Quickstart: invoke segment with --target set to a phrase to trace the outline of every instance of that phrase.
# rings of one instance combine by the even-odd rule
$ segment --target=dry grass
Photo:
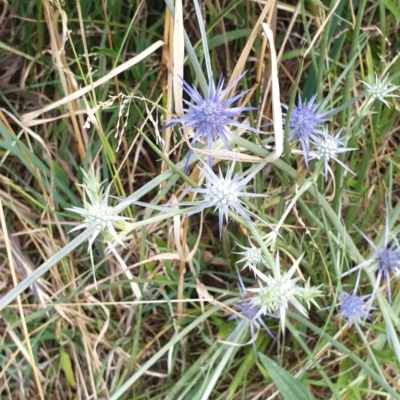
[[[45,0],[38,4],[0,5],[0,92],[1,154],[0,193],[1,224],[0,237],[0,294],[1,298],[51,256],[69,244],[74,236],[67,232],[78,224],[64,208],[82,205],[81,169],[99,171],[102,179],[112,182],[112,194],[124,199],[182,160],[187,152],[187,138],[169,129],[160,132],[161,125],[182,107],[182,92],[177,76],[196,77],[183,49],[183,26],[188,35],[198,58],[202,57],[201,37],[193,3],[176,1],[175,20],[159,2],[110,3],[97,1],[74,5]],[[86,244],[69,253],[2,312],[0,342],[0,399],[110,399],[135,372],[141,374],[120,399],[202,398],[201,380],[207,381],[223,357],[216,356],[236,324],[226,321],[237,294],[234,264],[237,259],[235,241],[246,244],[248,228],[231,222],[219,241],[217,220],[210,213],[188,219],[179,215],[139,226],[123,240],[127,248],[117,251],[129,270],[130,276],[115,256],[106,253],[101,240],[94,243],[96,283],[94,279]],[[248,122],[259,127],[272,122],[277,156],[283,150],[282,164],[268,165],[253,189],[269,192],[271,198],[256,205],[275,227],[293,195],[309,176],[299,157],[290,158],[281,130],[280,101],[293,105],[297,91],[328,93],[349,61],[350,35],[337,43],[343,30],[350,31],[357,17],[356,10],[348,9],[349,24],[335,27],[335,34],[325,37],[339,2],[329,11],[310,1],[306,8],[269,1],[225,2],[201,2],[201,9],[209,24],[210,52],[215,75],[224,72],[231,82],[247,69],[245,103],[259,107]],[[383,315],[379,310],[362,334],[332,316],[333,310],[311,313],[310,321],[335,341],[331,341],[292,318],[294,327],[275,343],[260,330],[256,343],[258,350],[277,360],[284,369],[301,378],[315,398],[388,399],[382,386],[336,345],[337,341],[380,374],[400,394],[399,370],[394,351],[388,345]],[[353,222],[370,237],[384,229],[383,195],[391,190],[394,208],[398,199],[400,155],[398,149],[399,104],[361,119],[362,99],[350,105],[352,114],[341,113],[335,120],[336,126],[353,126],[353,140],[362,151],[350,157],[349,164],[356,166],[359,178],[338,178],[336,187],[315,178],[315,188],[329,201],[357,242]],[[284,235],[278,242],[285,268],[303,252],[307,251],[302,274],[323,285],[328,297],[320,303],[331,308],[339,282],[334,268],[347,268],[355,264],[338,233],[336,243],[330,231],[338,232],[314,196],[308,195],[295,203],[282,227]],[[256,364],[251,345],[237,348],[209,398],[216,399],[279,399],[276,386],[260,364]],[[388,24],[379,31],[375,7],[366,8],[361,31],[372,31],[366,50],[359,51],[347,95],[355,98],[364,90],[357,82],[379,59],[372,39],[376,36],[383,64],[399,66],[395,50],[397,20],[390,13],[383,16]],[[154,205],[182,201],[188,183],[173,173],[140,199]],[[265,155],[253,153],[238,142],[236,161],[265,162]],[[128,207],[122,214],[141,222],[156,214],[150,208]],[[278,41],[276,64],[271,39],[262,38],[260,26],[267,21]],[[324,65],[323,81],[314,82],[301,74]],[[337,108],[344,98],[344,81],[331,101]],[[393,283],[393,314],[398,315],[398,282]],[[228,151],[211,150],[221,161],[234,158]],[[203,181],[195,167],[188,177],[197,184]],[[318,64],[321,48],[330,62]],[[131,275],[138,284],[142,298],[128,279]],[[184,395],[179,385],[190,388],[191,381],[195,386]],[[272,321],[268,326],[278,332],[278,322]],[[225,35],[225,43],[218,46],[218,35]],[[234,39],[229,34],[248,28]],[[341,52],[332,55],[334,45],[340,46]],[[90,115],[90,129],[83,129]],[[237,132],[248,140],[249,133]],[[358,246],[366,256],[368,249]],[[295,170],[295,178],[287,172]]]

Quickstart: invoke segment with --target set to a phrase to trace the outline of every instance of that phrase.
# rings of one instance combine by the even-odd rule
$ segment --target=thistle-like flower
[[[319,289],[323,286],[321,285],[315,286],[311,286],[311,282],[309,277],[304,286],[304,289],[302,295],[302,300],[305,305],[306,303],[307,309],[311,309],[311,302],[315,307],[319,308],[319,306],[315,299],[321,296],[323,292]]]
[[[389,229],[389,202],[387,196],[385,200],[386,208],[386,218],[385,231],[383,239],[383,246],[376,246],[366,235],[357,228],[358,231],[369,244],[372,250],[372,256],[364,262],[342,274],[342,277],[349,275],[358,270],[358,276],[355,290],[357,289],[360,277],[360,273],[362,269],[372,264],[373,267],[371,272],[376,274],[376,282],[371,297],[374,298],[380,286],[382,279],[386,280],[386,285],[389,303],[391,302],[391,292],[390,281],[391,275],[398,277],[400,276],[400,243],[396,237],[391,240]]]
[[[70,232],[85,228],[95,227],[94,232],[89,240],[88,250],[91,258],[92,266],[94,265],[92,249],[92,245],[99,234],[101,233],[105,241],[110,243],[114,241],[114,245],[119,244],[123,246],[125,245],[115,229],[123,229],[129,218],[120,216],[115,213],[113,207],[108,205],[110,187],[109,185],[103,194],[103,185],[92,171],[88,175],[83,171],[83,187],[85,191],[85,198],[83,202],[84,208],[74,207],[65,209],[78,214],[84,218],[83,223],[72,229]]]
[[[309,157],[310,139],[316,139],[324,122],[328,120],[328,117],[333,111],[324,111],[318,110],[320,107],[320,103],[315,103],[316,97],[318,95],[314,94],[309,101],[304,101],[303,102],[299,94],[298,101],[298,105],[293,107],[290,117],[289,126],[289,140],[299,140],[301,146],[303,151],[306,165],[308,169],[309,163]],[[288,105],[282,103],[282,107],[288,110]],[[284,116],[287,116],[287,113],[283,113]],[[285,125],[287,122],[285,119]]]
[[[218,137],[220,137],[225,147],[231,151],[230,141],[231,133],[229,126],[233,126],[258,133],[261,131],[239,123],[236,119],[243,116],[242,112],[256,109],[252,107],[231,107],[232,104],[241,99],[249,91],[245,91],[227,98],[227,96],[245,74],[243,73],[223,90],[224,80],[221,75],[216,87],[213,80],[210,79],[207,96],[203,97],[195,87],[191,87],[186,81],[182,79],[182,88],[193,101],[193,103],[183,99],[188,108],[182,110],[185,114],[181,117],[170,121],[163,129],[168,128],[178,123],[182,124],[184,129],[189,128],[193,128],[194,134],[191,143],[193,147],[198,140],[203,140],[210,150]]]
[[[339,316],[347,320],[350,326],[355,322],[359,324],[370,318],[367,304],[364,301],[370,297],[369,295],[359,296],[355,294],[343,293],[338,303],[339,309]]]
[[[267,197],[267,195],[250,193],[244,191],[248,186],[248,184],[258,171],[256,170],[251,173],[239,173],[233,175],[235,163],[233,161],[224,178],[220,168],[218,177],[211,168],[206,164],[199,168],[206,178],[205,188],[192,188],[184,189],[188,192],[199,193],[204,195],[204,199],[196,203],[188,203],[191,205],[198,204],[197,208],[186,215],[190,216],[207,208],[214,207],[219,213],[219,227],[220,237],[222,234],[222,229],[223,219],[228,222],[228,211],[230,210],[242,217],[247,221],[250,221],[250,216],[257,216],[249,210],[245,208],[245,203],[239,197]]]
[[[276,339],[275,337],[263,320],[260,314],[260,306],[253,303],[250,298],[246,297],[246,289],[240,274],[237,270],[238,276],[238,287],[241,298],[240,300],[233,304],[233,308],[240,314],[245,318],[250,321],[249,329],[250,329],[251,336],[253,339],[255,338],[255,333],[254,328],[260,325],[272,339]],[[240,320],[235,330],[240,331],[242,326],[248,321],[239,318],[239,316],[234,314],[235,315],[230,316],[228,320],[234,320],[232,319]],[[253,341],[254,346],[254,340]]]
[[[354,175],[356,174],[352,171],[338,158],[339,154],[351,151],[358,150],[355,148],[350,148],[344,147],[344,143],[340,138],[341,130],[334,136],[329,135],[327,128],[324,128],[321,132],[320,136],[313,139],[313,143],[315,147],[315,152],[312,153],[310,160],[315,159],[321,159],[324,163],[324,171],[325,181],[328,177],[328,169],[329,163],[332,159],[343,167],[347,171]]]
[[[236,254],[243,255],[242,259],[237,262],[238,263],[244,263],[242,270],[248,267],[249,269],[255,271],[253,270],[257,268],[257,265],[261,264],[262,262],[266,263],[262,255],[262,250],[254,245],[249,236],[248,240],[249,240],[250,247],[246,247],[239,244],[240,243],[236,243],[241,249],[245,250],[241,252],[236,252]]]
[[[252,297],[251,301],[255,306],[259,307],[259,311],[257,317],[267,314],[272,314],[280,319],[282,329],[285,329],[286,314],[289,304],[295,307],[299,312],[308,317],[307,311],[301,302],[305,302],[309,308],[311,302],[315,303],[314,298],[319,296],[323,293],[317,288],[303,287],[298,286],[299,277],[291,278],[299,265],[303,255],[298,258],[290,269],[281,275],[279,264],[279,253],[277,253],[275,269],[273,267],[274,276],[266,275],[258,270],[254,270],[259,280],[259,288],[252,288],[247,290],[256,294],[256,296]]]
[[[376,73],[374,77],[370,76],[367,78],[367,82],[361,81],[364,85],[369,97],[366,105],[367,107],[377,100],[383,102],[389,109],[390,107],[386,100],[388,98],[395,98],[400,96],[392,92],[400,90],[400,86],[395,86],[391,85],[391,77],[387,76],[381,80]]]

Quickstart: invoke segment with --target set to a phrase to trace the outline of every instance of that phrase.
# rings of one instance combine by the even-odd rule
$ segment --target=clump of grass
[[[400,398],[396,382],[400,360],[398,279],[399,275],[398,217],[399,154],[395,127],[399,120],[399,61],[388,46],[395,42],[398,15],[388,2],[366,5],[300,3],[299,7],[231,1],[200,3],[145,2],[127,5],[118,0],[105,9],[100,1],[72,6],[46,0],[34,8],[4,6],[2,71],[10,69],[1,80],[0,143],[2,159],[0,217],[4,253],[0,276],[2,321],[1,396],[5,398],[44,398],[58,394],[68,398],[147,399],[209,399],[272,398],[279,394],[285,399]],[[378,40],[365,32],[371,24],[380,26]]]

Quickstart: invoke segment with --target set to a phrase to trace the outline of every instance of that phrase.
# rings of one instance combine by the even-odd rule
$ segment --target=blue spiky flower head
[[[381,270],[385,275],[390,273],[398,276],[400,272],[400,249],[399,244],[397,238],[395,238],[390,245],[387,246],[380,250],[377,256],[378,266],[379,270]]]
[[[372,250],[372,255],[362,263],[343,273],[341,276],[344,277],[358,270],[358,275],[356,289],[357,289],[360,278],[360,274],[363,269],[371,265],[373,266],[371,272],[376,274],[376,281],[372,292],[371,297],[374,298],[380,287],[382,280],[385,280],[389,304],[391,301],[391,290],[390,281],[392,276],[400,279],[400,244],[398,238],[391,235],[389,229],[389,223],[390,203],[387,195],[385,199],[386,210],[384,235],[381,239],[381,244],[377,245],[367,236],[356,227],[357,230],[369,244]]]
[[[233,103],[241,99],[248,91],[241,92],[237,94],[227,97],[229,93],[243,77],[246,72],[244,72],[223,90],[224,79],[221,75],[216,86],[212,78],[209,80],[208,92],[207,96],[203,97],[196,88],[189,85],[186,81],[182,79],[182,85],[183,89],[193,102],[183,100],[188,107],[180,111],[184,112],[183,116],[179,118],[171,120],[163,129],[170,127],[178,123],[182,124],[184,129],[189,128],[193,128],[194,134],[191,143],[192,147],[199,140],[203,140],[210,149],[219,136],[227,150],[231,150],[230,142],[231,132],[228,126],[232,126],[259,133],[260,131],[245,125],[238,122],[236,118],[243,117],[242,112],[256,109],[252,107],[231,107]]]
[[[289,140],[297,140],[299,141],[303,151],[306,165],[308,169],[309,163],[309,156],[310,140],[316,138],[324,122],[328,120],[328,115],[332,113],[332,111],[325,111],[319,110],[321,104],[315,102],[317,94],[314,94],[309,101],[304,101],[303,102],[299,94],[297,105],[293,107],[290,115],[289,126]],[[282,103],[282,107],[288,110],[288,105]],[[286,116],[287,112],[282,114]],[[287,122],[285,119],[285,125]]]
[[[205,187],[201,188],[192,188],[184,189],[188,192],[198,193],[204,196],[201,201],[193,203],[188,203],[188,205],[193,205],[198,204],[197,208],[187,214],[189,216],[199,212],[207,208],[214,207],[219,213],[219,227],[220,237],[222,234],[222,226],[224,218],[228,221],[228,214],[229,210],[248,221],[250,221],[250,216],[256,215],[246,208],[244,202],[240,197],[269,197],[266,195],[253,193],[244,191],[248,188],[248,184],[257,172],[257,169],[250,173],[239,173],[233,174],[234,170],[235,162],[233,162],[224,177],[220,169],[218,175],[205,163],[199,168],[206,179]]]
[[[313,138],[313,143],[315,147],[315,152],[311,155],[310,160],[315,159],[321,159],[324,164],[324,171],[325,181],[328,177],[328,169],[329,163],[332,159],[339,164],[347,171],[354,175],[356,174],[352,171],[338,158],[339,154],[351,151],[358,150],[355,148],[349,148],[345,147],[343,139],[340,137],[342,130],[341,130],[334,136],[330,135],[326,127],[324,127],[318,137]]]
[[[343,293],[338,303],[339,309],[339,316],[347,320],[350,325],[356,322],[360,324],[366,320],[370,318],[368,307],[365,301],[367,299],[371,296],[368,295],[364,296],[359,296],[354,293],[351,294],[347,293]]]

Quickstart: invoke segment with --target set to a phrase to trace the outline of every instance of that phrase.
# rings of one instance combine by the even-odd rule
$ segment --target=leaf
[[[273,360],[261,353],[257,353],[262,364],[277,387],[285,400],[315,400],[311,393],[309,393],[306,387],[289,373],[282,368],[275,362]]]
[[[63,371],[70,386],[74,387],[75,388],[76,387],[76,383],[73,369],[71,359],[69,355],[65,350],[61,348],[60,351],[60,361],[61,367]]]
[[[399,22],[400,20],[400,11],[397,5],[394,1],[388,0],[382,0],[383,3],[388,9],[396,18]]]
[[[211,50],[217,47],[236,40],[240,39],[244,37],[248,37],[251,33],[253,29],[247,28],[243,28],[245,29],[236,29],[233,31],[225,32],[227,33],[217,35],[209,39],[208,43],[209,49],[210,50]],[[198,53],[200,50],[200,48],[198,48]]]

